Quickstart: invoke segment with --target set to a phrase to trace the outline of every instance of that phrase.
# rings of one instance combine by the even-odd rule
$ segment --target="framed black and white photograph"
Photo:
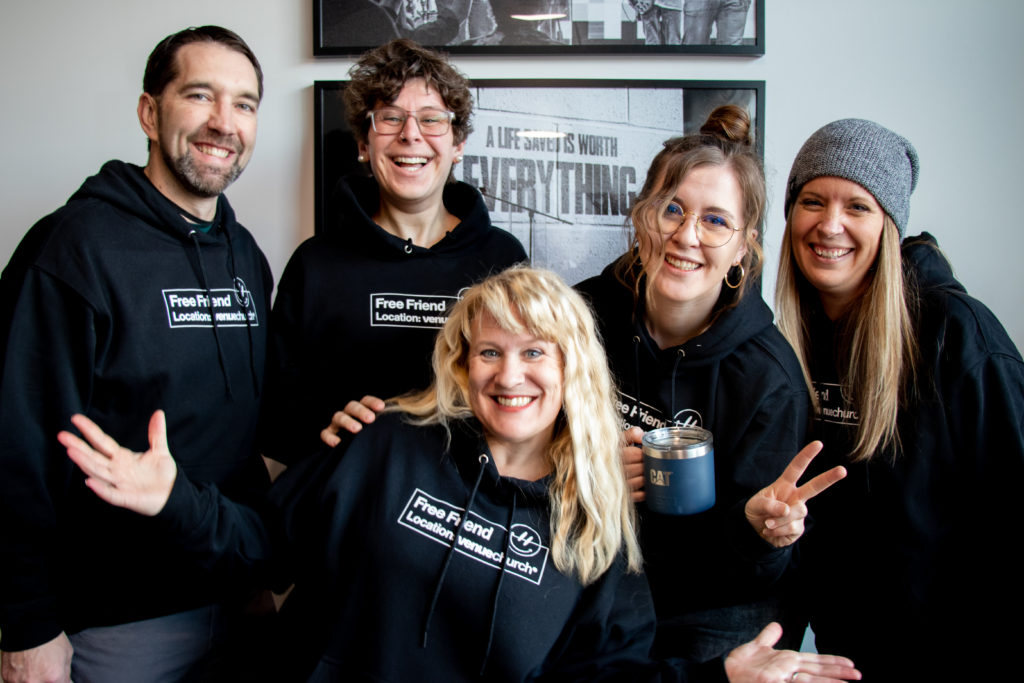
[[[765,81],[478,80],[473,82],[474,128],[467,141],[462,162],[454,167],[455,178],[477,187],[483,193],[494,224],[515,234],[527,249],[533,264],[557,270],[569,283],[594,275],[628,247],[627,216],[642,186],[648,166],[667,138],[698,131],[712,109],[729,102],[746,108],[755,124],[755,139],[759,154],[763,157]],[[346,81],[316,81],[315,86],[315,170],[316,231],[328,228],[331,192],[339,179],[349,173],[368,173],[368,166],[357,161],[357,144],[346,123],[341,95]]]
[[[396,37],[409,37],[422,44],[458,54],[684,53],[759,56],[765,53],[764,28],[765,0],[313,0],[314,55],[356,55]]]

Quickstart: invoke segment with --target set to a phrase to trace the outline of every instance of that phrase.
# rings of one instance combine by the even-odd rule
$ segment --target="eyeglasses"
[[[685,225],[688,216],[694,216],[696,220],[696,237],[703,245],[714,248],[723,246],[731,240],[734,233],[740,231],[739,227],[733,226],[731,221],[723,215],[710,212],[702,214],[685,210],[675,202],[669,202],[660,218],[660,231],[665,235],[671,235]]]
[[[385,107],[367,112],[366,117],[370,119],[373,129],[379,134],[389,135],[399,133],[404,129],[407,119],[411,116],[415,118],[422,134],[430,136],[438,136],[446,134],[451,128],[451,123],[455,116],[453,112],[435,108],[426,108],[415,111],[407,111],[398,107]]]

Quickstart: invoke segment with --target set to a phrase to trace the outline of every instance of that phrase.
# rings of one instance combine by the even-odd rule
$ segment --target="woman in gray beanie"
[[[1008,633],[983,628],[997,603],[1012,613],[1020,609],[1022,592],[1005,559],[1017,510],[1011,508],[1024,473],[1024,362],[998,320],[983,304],[968,296],[930,234],[906,239],[910,197],[920,173],[917,152],[905,138],[869,120],[845,119],[828,124],[812,135],[796,156],[786,189],[786,223],[776,293],[778,323],[801,361],[816,410],[815,436],[826,444],[811,469],[845,464],[850,475],[811,506],[815,524],[800,542],[800,581],[819,648],[853,658],[868,680],[991,680],[1005,664],[997,657],[978,657],[982,649],[999,651]]]

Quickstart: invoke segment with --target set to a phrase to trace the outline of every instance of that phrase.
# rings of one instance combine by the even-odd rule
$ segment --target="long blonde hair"
[[[911,400],[915,385],[919,351],[913,330],[917,305],[916,284],[902,266],[899,231],[890,217],[885,214],[877,258],[867,287],[837,322],[837,356],[843,394],[855,407],[860,416],[851,457],[852,461],[868,461],[880,452],[892,448],[894,455],[902,451],[897,425],[899,408]],[[775,299],[778,327],[793,347],[800,362],[816,411],[820,408],[809,371],[809,333],[807,323],[811,298],[817,293],[800,271],[793,254],[792,244],[791,209],[783,237]]]
[[[621,464],[622,435],[614,413],[613,386],[605,355],[591,313],[584,300],[554,273],[517,265],[470,288],[453,309],[436,342],[433,354],[434,383],[427,390],[393,400],[393,409],[404,411],[418,424],[439,424],[448,429],[452,421],[472,416],[468,395],[468,356],[475,322],[489,313],[501,328],[515,334],[525,332],[558,345],[562,356],[563,374],[562,412],[546,454],[554,471],[549,490],[551,547],[554,564],[564,574],[576,576],[585,586],[605,573],[622,550],[631,570],[640,571],[641,557],[635,531],[635,516]]]

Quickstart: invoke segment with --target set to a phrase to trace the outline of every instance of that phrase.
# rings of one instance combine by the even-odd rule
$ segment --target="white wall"
[[[1016,0],[766,0],[767,55],[758,59],[662,56],[512,57],[458,56],[454,61],[471,78],[551,77],[553,64],[565,78],[764,79],[767,83],[766,159],[772,204],[766,241],[770,266],[765,291],[771,293],[782,225],[782,190],[793,157],[808,134],[829,120],[850,116],[871,118],[907,136],[919,150],[923,169],[911,211],[911,233],[927,229],[937,236],[969,291],[989,305],[1004,323],[1019,348],[1024,346],[1024,269],[1016,262],[1024,220],[1020,167],[1024,152],[1024,78],[1020,77],[1024,61],[1024,4]],[[312,81],[345,77],[350,59],[312,59],[311,0],[178,0],[172,3],[142,3],[135,0],[6,0],[0,18],[0,63],[3,68],[0,197],[5,216],[0,232],[0,262],[5,263],[27,227],[58,206],[109,157],[145,164],[145,142],[134,115],[145,59],[160,38],[185,26],[215,22],[236,30],[250,43],[265,68],[267,94],[260,112],[259,142],[251,166],[227,193],[241,219],[255,233],[278,277],[292,249],[313,230]]]

